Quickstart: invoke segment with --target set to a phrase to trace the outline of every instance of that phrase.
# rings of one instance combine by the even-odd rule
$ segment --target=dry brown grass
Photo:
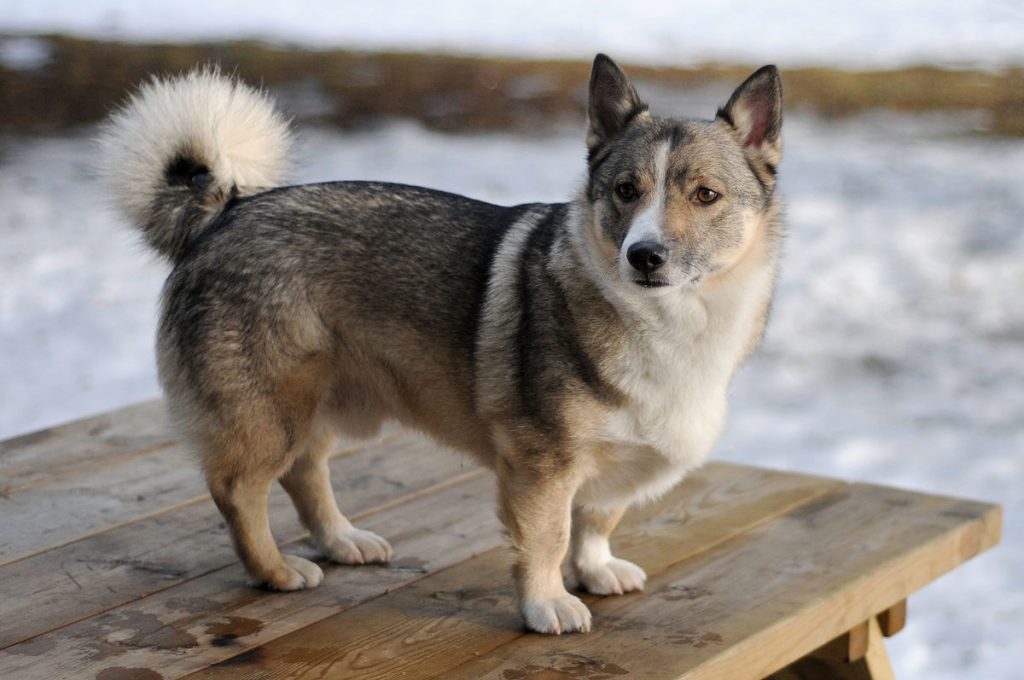
[[[300,118],[320,120],[346,127],[369,125],[389,117],[416,119],[431,128],[445,130],[538,130],[555,122],[582,116],[589,63],[482,58],[428,54],[360,53],[339,50],[313,52],[248,42],[183,45],[147,45],[103,42],[48,35],[54,59],[36,71],[15,71],[0,67],[0,132],[46,132],[99,120],[136,84],[152,73],[177,73],[200,63],[214,63],[273,89]],[[785,71],[787,105],[808,108],[829,116],[841,116],[877,108],[909,112],[982,110],[989,113],[988,132],[1024,136],[1024,69],[995,73],[955,71],[921,67],[886,71],[856,72],[811,68]],[[689,69],[629,67],[634,77],[668,86],[685,87],[716,81],[738,82],[753,69],[748,65],[723,66],[710,65]]]

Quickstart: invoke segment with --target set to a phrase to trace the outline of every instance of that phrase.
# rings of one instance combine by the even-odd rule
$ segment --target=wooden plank
[[[0,516],[4,517],[0,530],[0,565],[4,565],[167,509],[176,505],[193,502],[205,495],[205,485],[198,467],[185,449],[174,444],[152,450],[110,466],[89,469],[82,474],[14,492],[0,500]]]
[[[862,662],[865,664],[868,678],[872,680],[894,680],[895,676],[884,644],[883,635],[877,620],[873,619],[869,622],[869,636],[867,653]]]
[[[237,560],[221,518],[209,497],[204,497],[169,511],[0,567],[0,649],[231,564]],[[331,460],[333,486],[344,508],[357,517],[379,506],[400,501],[476,467],[418,437],[407,436],[399,440],[375,445]],[[270,506],[274,535],[290,540],[305,534],[285,493],[278,488],[271,494]]]
[[[906,625],[907,613],[907,601],[905,598],[895,605],[884,611],[877,616],[882,634],[886,637],[891,637],[903,629]]]
[[[495,546],[503,540],[493,508],[494,484],[492,476],[474,470],[429,492],[365,517],[359,524],[391,539],[396,558],[389,566],[327,567],[325,580],[317,589],[292,593],[269,593],[244,586],[245,577],[239,564],[218,569],[164,591],[47,634],[0,652],[0,676],[27,680],[65,678],[119,677],[115,669],[137,669],[137,677],[176,677],[221,660],[384,593]],[[301,544],[289,551],[308,555]]]
[[[224,678],[357,676],[363,678],[420,677],[444,676],[455,667],[523,635],[509,576],[510,551],[498,549],[270,643],[251,653],[229,660],[191,676]],[[774,516],[797,507],[841,486],[838,482],[714,463],[699,471],[661,502],[629,517],[616,546],[651,572],[661,570],[671,562],[730,540]],[[702,595],[683,589],[669,597],[682,601]],[[648,559],[653,544],[661,545],[661,552]]]
[[[0,496],[0,566],[52,549],[73,541],[165,511],[170,508],[199,501],[207,496],[201,473],[190,452],[176,443],[169,443],[142,450],[117,449],[121,429],[129,425],[115,420],[105,432],[111,435],[72,464],[71,471],[54,473],[45,480],[32,474],[26,466],[19,464],[20,478],[36,480]],[[348,438],[342,442],[340,450],[351,451],[372,443]],[[68,446],[76,446],[89,437],[82,435],[68,442]],[[133,410],[127,424],[138,423],[139,413]],[[45,454],[39,464],[43,467],[50,458]],[[57,446],[57,440],[50,438],[45,443]],[[384,433],[376,442],[394,435]]]
[[[613,663],[636,678],[764,678],[905,597],[998,541],[1001,511],[995,506],[856,484],[823,497],[717,547],[651,576],[646,595],[604,599],[595,605],[596,625],[592,634],[551,641],[535,636],[521,636],[487,655],[445,674],[445,678],[512,677],[529,669],[557,669],[569,664],[597,665]],[[693,593],[692,599],[675,604],[669,599],[677,593]]]
[[[868,649],[870,621],[865,621],[852,628],[846,635],[846,649],[844,654],[842,660],[848,662],[854,662],[863,659],[867,653]]]
[[[0,497],[16,491],[47,483],[170,445],[172,440],[162,399],[131,406],[105,414],[30,433],[0,442]]]

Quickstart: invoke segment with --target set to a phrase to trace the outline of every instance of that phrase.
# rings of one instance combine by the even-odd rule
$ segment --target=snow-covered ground
[[[0,33],[61,31],[105,38],[176,41],[254,38],[322,47],[418,50],[588,59],[601,50],[624,62],[682,65],[715,61],[781,64],[835,64],[851,67],[882,67],[921,63],[991,67],[1024,62],[1024,5],[1010,0],[865,0],[841,3],[822,3],[811,0],[777,0],[773,2],[720,1],[524,0],[482,3],[478,0],[391,0],[382,3],[363,0],[316,0],[283,4],[274,0],[175,0],[41,0],[6,3],[0,16]]]
[[[1023,193],[1024,141],[960,135],[951,120],[877,116],[836,123],[792,115],[787,121],[782,181],[790,231],[778,297],[766,344],[734,382],[732,419],[717,457],[1000,502],[1007,509],[1004,544],[911,598],[911,625],[889,643],[899,678],[1011,680],[1024,662],[1024,585],[1020,576],[1024,555],[1024,308],[1019,301],[1024,285]],[[76,136],[4,142],[0,154],[0,438],[156,395],[152,350],[156,299],[166,268],[143,252],[117,217],[107,211],[89,168],[92,153],[88,130]],[[360,178],[425,184],[503,203],[565,199],[581,178],[583,151],[581,129],[562,129],[535,139],[505,135],[447,136],[395,122],[371,133],[303,129],[297,180]],[[693,95],[659,93],[660,108],[674,100],[688,114],[710,113],[709,102],[693,109]]]

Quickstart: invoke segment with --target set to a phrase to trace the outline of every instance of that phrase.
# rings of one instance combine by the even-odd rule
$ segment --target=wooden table
[[[881,637],[902,627],[907,595],[999,541],[1001,509],[989,504],[722,463],[708,464],[660,503],[631,514],[612,542],[619,554],[642,565],[651,576],[645,593],[605,599],[586,597],[596,617],[592,633],[549,638],[524,632],[512,598],[508,553],[494,511],[494,483],[490,474],[418,437],[391,430],[372,442],[347,441],[330,465],[342,507],[361,524],[391,539],[397,557],[388,567],[327,567],[324,583],[316,590],[277,595],[248,587],[222,522],[188,453],[171,437],[158,401],[0,443],[0,679],[89,678],[112,680],[199,677],[238,678],[427,677],[538,680],[545,678],[732,678],[892,677]],[[270,501],[275,535],[295,553],[313,554],[284,494],[276,490]]]

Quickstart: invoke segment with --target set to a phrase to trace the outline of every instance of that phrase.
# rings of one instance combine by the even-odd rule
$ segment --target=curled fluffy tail
[[[287,124],[266,94],[208,68],[170,79],[155,78],[142,86],[109,120],[100,137],[100,167],[117,205],[141,232],[149,245],[172,262],[182,257],[190,240],[203,230],[213,216],[234,195],[277,185],[285,166],[284,160],[292,139]]]

